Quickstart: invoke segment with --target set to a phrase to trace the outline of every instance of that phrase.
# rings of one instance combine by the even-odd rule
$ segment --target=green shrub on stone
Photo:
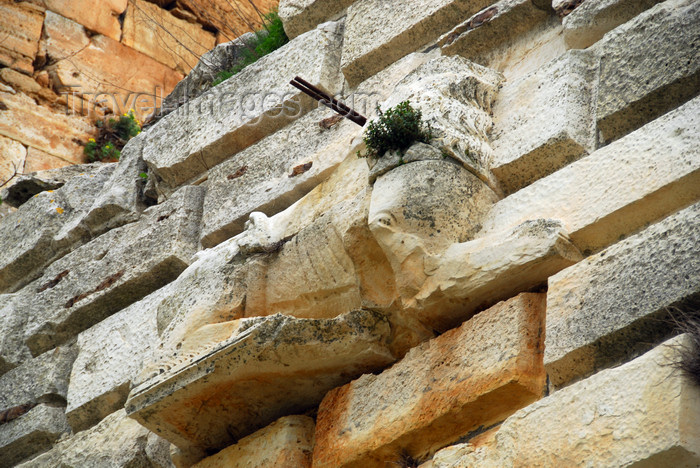
[[[217,77],[213,84],[215,86],[237,74],[250,64],[254,63],[263,56],[267,55],[285,45],[289,40],[283,28],[283,24],[276,11],[272,11],[264,16],[263,31],[255,31],[255,38],[243,51],[241,59],[229,69],[218,73]]]
[[[369,155],[375,157],[382,157],[386,152],[393,151],[405,152],[414,142],[428,143],[433,138],[432,129],[422,121],[422,112],[413,108],[408,101],[404,101],[384,112],[377,106],[379,116],[377,120],[370,122],[365,133],[364,139]]]
[[[117,119],[111,118],[106,122],[100,120],[96,123],[99,130],[99,134],[97,139],[90,138],[84,147],[84,153],[87,157],[89,162],[102,161],[115,161],[119,159],[121,150],[129,140],[137,135],[141,132],[141,122],[135,117],[133,109],[121,116]]]

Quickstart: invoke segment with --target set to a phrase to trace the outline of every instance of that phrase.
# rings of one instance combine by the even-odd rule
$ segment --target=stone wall
[[[681,359],[698,359],[698,333],[683,333],[678,324],[700,314],[700,76],[700,3],[693,0],[639,1],[415,0],[398,5],[385,1],[282,0],[279,10],[292,41],[220,85],[186,101],[175,95],[177,108],[128,143],[118,164],[88,165],[43,179],[36,192],[0,224],[0,466],[45,467],[419,467],[423,468],[629,466],[694,467],[700,465],[700,379],[680,371]],[[361,127],[316,104],[287,83],[298,74],[372,119],[382,110],[409,99],[433,128],[434,139],[378,159],[357,157],[365,148]],[[184,83],[197,83],[201,76],[196,68]]]
[[[94,123],[106,113],[120,115],[133,109],[141,120],[153,112],[176,85],[198,62],[201,56],[217,44],[230,41],[251,30],[260,28],[261,18],[256,8],[265,13],[278,5],[274,0],[239,1],[217,0],[204,1],[89,0],[71,1],[47,0],[0,0],[0,163],[0,185],[16,173],[24,174],[84,163],[83,146],[96,132]]]

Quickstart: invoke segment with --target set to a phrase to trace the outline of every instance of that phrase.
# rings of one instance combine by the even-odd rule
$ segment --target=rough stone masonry
[[[174,111],[130,142],[120,163],[36,176],[32,191],[0,225],[0,467],[372,467],[396,466],[430,468],[635,466],[695,468],[700,465],[700,386],[678,366],[683,356],[698,357],[697,340],[676,325],[700,314],[700,215],[700,3],[693,0],[644,1],[412,0],[281,0],[279,11],[291,42],[187,103],[199,112]],[[298,74],[374,119],[384,110],[408,99],[435,132],[432,141],[413,145],[404,153],[364,159],[363,130],[348,120],[328,124],[333,111],[315,107],[285,84]],[[236,106],[235,99],[272,91],[286,94],[300,112],[282,117],[275,105]],[[234,97],[221,114],[200,111],[224,94]],[[201,72],[186,77],[201,86]]]

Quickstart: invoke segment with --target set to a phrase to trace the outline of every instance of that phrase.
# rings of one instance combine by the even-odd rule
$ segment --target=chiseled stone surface
[[[85,142],[95,134],[95,128],[88,119],[77,115],[68,115],[54,112],[46,107],[37,105],[33,99],[21,92],[10,93],[0,90],[0,117],[0,135],[20,142],[25,145],[34,147],[52,155],[74,163],[84,163],[83,148],[79,142]]]
[[[50,10],[74,21],[97,33],[104,35],[118,41],[121,35],[121,28],[118,16],[127,8],[127,0],[42,0],[43,5]]]
[[[63,407],[40,404],[18,418],[0,425],[0,466],[10,467],[34,455],[47,451],[62,434],[70,432],[70,428],[67,424]]]
[[[671,323],[664,327],[665,308],[700,293],[700,260],[697,249],[700,244],[700,204],[696,203],[635,235],[616,244],[590,257],[550,278],[547,299],[547,322],[545,364],[552,384],[558,386],[619,361],[642,343],[652,344],[659,339],[658,334],[670,331]]]
[[[543,394],[546,377],[542,363],[545,298],[543,294],[524,293],[477,315],[463,325],[413,349],[400,362],[378,375],[365,375],[352,383],[329,392],[319,407],[313,462],[313,467],[385,467],[405,454],[415,459],[420,459],[475,429],[493,424],[539,398]]]
[[[347,191],[353,194],[356,183],[356,176],[338,176],[340,165],[348,157],[352,158],[364,144],[361,139],[363,129],[347,119],[336,122],[329,119],[338,115],[324,107],[310,112],[296,121],[237,154],[233,157],[209,171],[202,230],[202,244],[209,248],[242,231],[249,214],[255,211],[270,216],[282,211],[305,195],[320,183],[332,176],[341,184],[347,185]],[[388,98],[397,83],[422,64],[431,59],[435,55],[414,53],[408,56],[364,82],[343,101],[369,119],[376,116],[376,105]],[[302,173],[292,176],[295,168],[301,168]],[[315,203],[324,203],[317,197],[313,197]],[[312,166],[306,170],[303,166],[309,162]],[[312,202],[302,202],[307,206],[312,206]]]
[[[31,359],[31,354],[23,339],[26,320],[26,314],[21,312],[18,306],[20,299],[17,294],[2,294],[0,297],[0,375],[2,375],[18,366],[22,363]]]
[[[7,190],[15,184],[15,180],[19,178],[25,161],[27,156],[27,148],[19,142],[0,135],[0,153],[4,156],[0,162],[0,179],[1,183],[8,181],[13,175],[16,177],[2,188],[0,193],[0,197],[3,201],[3,204],[8,202],[8,195]]]
[[[311,112],[268,137],[242,151],[227,161],[210,170],[205,205],[202,232],[202,244],[206,247],[211,247],[241,232],[251,212],[261,212],[268,216],[272,216],[293,204],[330,175],[350,155],[354,156],[357,150],[357,143],[353,144],[353,140],[362,134],[362,128],[345,118],[328,129],[321,127],[323,120],[335,114],[330,110],[323,108]],[[295,174],[295,167],[299,173]]]
[[[79,335],[77,341],[79,352],[73,366],[67,393],[67,403],[66,414],[73,431],[77,432],[91,427],[109,414],[122,408],[127,398],[131,382],[141,370],[146,360],[150,359],[159,342],[156,319],[157,307],[162,301],[167,288],[162,288],[148,296],[102,321]]]
[[[700,92],[700,56],[697,52],[700,33],[700,3],[693,0],[671,0],[659,4],[609,33],[592,48],[600,60],[600,80],[598,93],[597,112],[598,125],[605,141],[614,140],[664,113],[669,111]]]
[[[284,126],[309,111],[316,102],[288,84],[297,75],[332,94],[339,92],[342,86],[338,65],[340,43],[342,39],[342,23],[325,23],[245,68],[243,71],[169,114],[149,130],[144,150],[144,159],[166,185],[172,188],[198,175]]]
[[[279,0],[254,0],[256,2],[223,0],[178,0],[179,11],[185,10],[188,15],[194,15],[199,23],[216,28],[226,41],[232,40],[244,33],[251,30],[262,30],[262,24],[260,13],[267,13],[277,7]],[[169,0],[157,0],[167,3]]]
[[[144,0],[131,0],[124,19],[121,43],[149,56],[173,69],[185,74],[189,72],[198,62],[200,56],[215,47],[215,38],[214,34],[204,30],[199,24],[190,22],[174,17],[170,12]]]
[[[285,31],[288,37],[292,39],[297,36],[315,28],[318,24],[335,19],[345,11],[355,0],[281,0],[279,3],[279,15],[283,22]]]
[[[313,449],[315,424],[313,419],[307,416],[287,416],[279,419],[270,425],[242,439],[234,445],[230,446],[213,456],[207,458],[196,464],[193,468],[261,468],[278,467],[311,468],[311,457]]]
[[[544,9],[540,8],[531,0],[502,0],[484,9],[462,23],[440,38],[439,43],[444,54],[449,55],[457,54],[478,62],[481,55],[504,44],[529,31],[544,21],[549,15]]]
[[[199,223],[203,198],[202,187],[183,187],[167,202],[152,208],[146,212],[140,221],[110,231],[51,264],[41,277],[21,290],[29,317],[24,339],[34,355],[44,352],[72,337],[176,278],[187,266],[198,247]]]
[[[439,255],[415,256],[423,247],[408,237],[406,252],[410,253],[402,264],[396,279],[403,307],[420,322],[430,329],[444,331],[454,327],[470,317],[478,310],[519,293],[543,285],[548,277],[580,260],[582,255],[571,243],[565,230],[559,222],[543,219],[524,222],[515,228],[494,233],[490,236],[451,245]],[[401,236],[395,238],[393,244],[382,241],[384,226],[370,218],[372,230],[384,249],[390,248],[398,253],[402,253]]]
[[[642,356],[618,368],[606,370],[557,392],[517,412],[501,425],[492,442],[476,448],[467,444],[440,451],[426,468],[513,467],[536,467],[550,468],[586,466],[630,466],[650,468],[696,468],[700,462],[700,389],[676,368],[679,349],[690,345],[690,340],[684,335],[670,340]]]
[[[467,2],[455,0],[437,0],[426,3],[420,0],[404,1],[398,9],[393,3],[382,0],[358,0],[348,8],[341,66],[345,77],[351,85],[355,85],[406,55],[437,39],[443,34],[462,21],[491,3],[489,0],[478,0]]]
[[[2,20],[0,24],[0,65],[8,67],[30,74],[34,71],[33,62],[38,51],[44,17],[43,9],[29,2],[22,2],[2,1],[0,5],[0,16]]]
[[[572,51],[514,82],[507,82],[500,91],[494,104],[494,128],[493,135],[494,161],[491,168],[505,193],[512,193],[537,180],[556,171],[567,164],[595,150],[596,138],[595,118],[593,114],[593,93],[595,84],[597,63],[591,53]]]
[[[49,264],[65,255],[77,246],[90,240],[93,233],[79,222],[80,217],[90,209],[95,193],[100,190],[113,172],[113,165],[103,165],[97,171],[76,176],[58,190],[50,190],[37,194],[24,204],[15,212],[5,217],[0,225],[0,235],[8,244],[8,248],[0,250],[0,292],[15,291],[41,275]]]
[[[564,28],[564,37],[568,47],[576,49],[585,49],[601,39],[605,33],[630,20],[644,11],[658,4],[662,0],[599,0],[595,1],[585,1],[562,20]]]
[[[105,418],[99,425],[61,440],[49,451],[20,465],[23,468],[39,468],[52,467],[73,468],[96,467],[125,468],[138,467],[173,468],[169,451],[170,444],[126,416],[124,410],[120,410]]]
[[[60,189],[70,178],[80,175],[89,174],[98,174],[100,169],[105,165],[98,162],[95,163],[76,165],[46,170],[36,171],[27,171],[22,175],[18,176],[9,187],[3,188],[0,192],[0,198],[6,203],[14,207],[18,207],[35,195],[44,191]],[[0,145],[2,145],[3,138],[0,136]]]
[[[494,206],[484,223],[483,236],[519,223],[525,219],[538,217],[562,220],[574,244],[582,251],[600,249],[656,220],[700,199],[700,160],[697,156],[697,149],[700,144],[700,133],[696,130],[700,124],[700,97],[691,101],[621,139],[503,199]]]
[[[410,73],[396,85],[393,94],[380,106],[385,110],[406,100],[410,101],[412,107],[421,111],[423,121],[432,129],[433,137],[430,143],[438,148],[448,156],[458,161],[467,169],[493,187],[489,167],[493,157],[488,135],[493,123],[491,116],[493,102],[503,79],[501,74],[493,70],[473,63],[459,56],[444,57],[440,56],[425,63]]]
[[[206,450],[218,450],[288,414],[298,414],[318,404],[327,391],[364,373],[378,370],[393,362],[394,357],[388,348],[391,328],[386,318],[377,312],[355,311],[333,319],[299,319],[281,315],[232,321],[201,328],[198,333],[204,341],[217,334],[221,341],[211,348],[197,349],[197,343],[182,346],[176,355],[146,367],[134,384],[126,408],[131,417],[176,445],[190,458],[204,459]]]
[[[67,394],[71,368],[78,352],[77,348],[73,345],[60,347],[39,356],[8,372],[0,377],[0,411],[27,404],[50,403],[64,402]]]

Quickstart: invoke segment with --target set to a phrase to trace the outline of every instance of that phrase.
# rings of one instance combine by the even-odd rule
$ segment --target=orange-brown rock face
[[[44,15],[42,9],[27,2],[19,2],[7,0],[1,0],[0,5],[0,50],[0,66],[10,67],[28,74],[32,73],[34,69],[32,63],[37,53],[39,40],[41,36]]]
[[[45,107],[36,105],[35,101],[19,91],[14,94],[0,91],[0,105],[4,110],[0,110],[0,135],[7,137],[42,151],[50,155],[75,163],[83,163],[83,147],[80,143],[85,141],[94,134],[95,128],[83,117],[58,114]]]
[[[498,304],[476,316],[461,326],[411,350],[404,359],[379,375],[366,375],[349,384],[329,392],[319,408],[313,466],[317,468],[328,467],[384,467],[406,455],[419,459],[483,426],[488,427],[539,398],[544,390],[545,374],[542,358],[545,299],[543,294],[524,293],[509,300]]]
[[[73,20],[83,25],[92,31],[102,34],[115,40],[119,40],[121,33],[121,29],[118,17],[127,7],[128,0],[44,0],[44,3],[48,9]]]
[[[182,73],[188,73],[198,61],[200,56],[212,49],[215,45],[215,35],[202,29],[200,25],[177,18],[167,11],[160,8],[156,5],[142,0],[134,0],[128,9],[124,21],[122,43]]]
[[[278,0],[262,0],[256,1],[257,11],[249,1],[211,0],[178,0],[178,3],[194,13],[198,21],[218,29],[228,42],[241,35],[252,30],[259,29],[262,23],[260,14],[268,12],[277,6]]]

